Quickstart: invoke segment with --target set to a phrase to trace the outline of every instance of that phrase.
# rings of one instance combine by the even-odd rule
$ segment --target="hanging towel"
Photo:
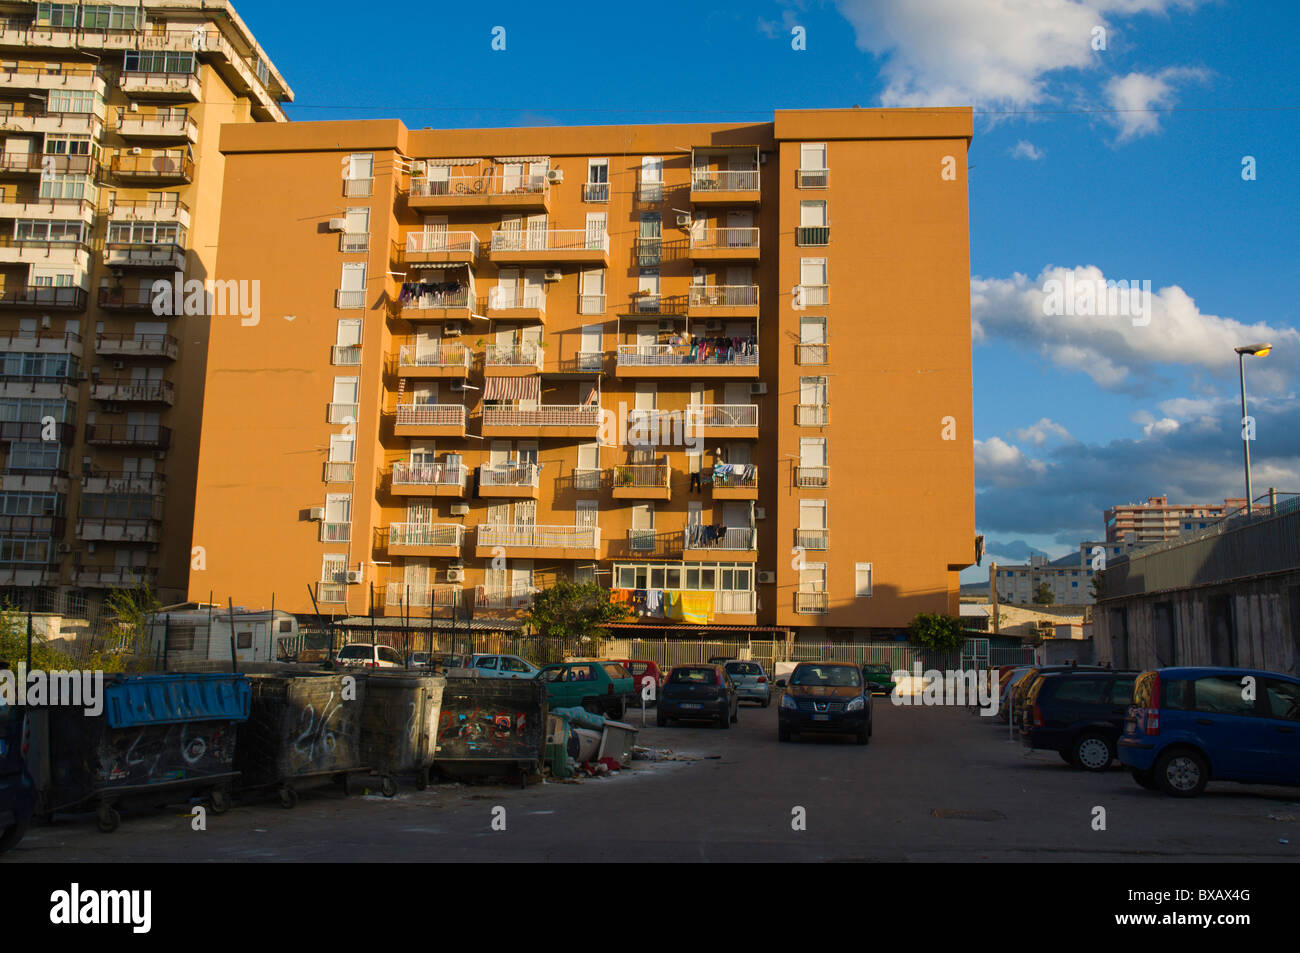
[[[663,614],[663,598],[664,594],[663,590],[654,589],[652,590],[647,590],[646,599],[646,615],[651,617],[660,618]]]
[[[663,613],[666,618],[679,621],[683,618],[682,613],[682,594],[678,591],[669,590],[663,593]]]
[[[643,589],[639,589],[631,591],[630,606],[634,613],[638,615],[644,615],[646,610],[647,591]]]
[[[610,602],[614,604],[629,605],[631,598],[631,590],[625,589],[612,589],[610,592]]]
[[[713,609],[713,592],[688,591],[681,594],[682,614],[683,621],[694,624],[707,624],[712,621]]]

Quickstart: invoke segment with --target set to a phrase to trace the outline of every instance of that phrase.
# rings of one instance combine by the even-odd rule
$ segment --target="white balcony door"
[[[349,158],[349,179],[368,179],[373,177],[373,154],[352,154]]]
[[[506,250],[519,250],[524,246],[522,241],[524,222],[523,216],[518,213],[503,214],[501,226],[501,235]]]
[[[366,264],[362,262],[345,262],[342,266],[340,289],[344,292],[364,292],[366,284]]]
[[[822,500],[800,500],[799,513],[800,518],[799,529],[804,530],[822,530],[826,528],[826,501]]]
[[[824,170],[826,166],[826,147],[824,143],[803,143],[800,148],[800,169],[807,171]]]
[[[424,251],[447,251],[448,229],[448,218],[444,215],[426,215],[423,220],[424,242]]]
[[[800,466],[805,468],[820,467],[826,466],[826,441],[821,438],[802,438],[800,442]]]
[[[827,268],[825,259],[801,259],[800,275],[802,286],[820,286],[826,284]]]
[[[726,501],[723,507],[723,524],[728,527],[749,527],[751,506],[748,502]]]
[[[519,307],[521,271],[515,268],[501,268],[498,274],[498,281],[494,296],[494,307],[501,309],[510,309]]]
[[[806,405],[825,405],[827,401],[827,380],[823,377],[802,377],[800,381],[800,403]]]
[[[526,248],[530,250],[545,250],[547,246],[547,238],[548,216],[544,213],[529,215],[526,220]]]
[[[826,343],[826,319],[821,317],[800,318],[800,340],[801,344],[821,345]]]
[[[603,212],[595,212],[586,214],[586,225],[587,247],[593,249],[604,248],[604,237],[607,225],[607,215]]]
[[[656,409],[657,399],[657,385],[653,383],[637,383],[634,398],[634,409],[640,411],[648,411]]]
[[[438,354],[441,347],[440,329],[422,329],[416,332],[415,339],[415,351],[417,359]]]
[[[351,496],[342,494],[329,494],[326,499],[325,514],[325,521],[329,523],[349,523],[351,516]]]
[[[514,521],[517,525],[534,526],[536,523],[536,514],[537,504],[535,500],[521,500],[515,504],[515,517]]]
[[[426,172],[426,179],[429,184],[429,195],[445,195],[450,194],[450,167],[441,165],[429,165]]]
[[[486,523],[495,526],[507,525],[510,521],[510,503],[499,503],[490,505],[487,509],[486,518]]]
[[[413,498],[407,501],[406,522],[422,525],[428,525],[432,523],[434,510],[432,498]]]
[[[579,527],[593,528],[599,525],[599,504],[597,500],[576,500],[575,525]]]
[[[654,187],[662,184],[662,157],[656,156],[643,156],[641,166],[641,183],[643,187]]]
[[[703,506],[701,501],[688,501],[688,507],[687,518],[686,522],[688,526],[700,526],[703,522]]]
[[[818,593],[826,591],[826,565],[822,563],[805,563],[799,574],[799,591],[805,593]]]
[[[724,402],[729,405],[747,405],[751,403],[750,387],[748,383],[742,383],[732,382],[725,384],[724,390]]]
[[[579,352],[583,354],[596,354],[602,352],[603,348],[602,334],[603,330],[603,325],[584,325],[581,329]]]
[[[490,445],[489,452],[489,465],[494,469],[505,466],[509,460],[512,448],[511,442],[507,440],[493,440]]]
[[[344,554],[328,554],[323,556],[320,582],[328,584],[344,583],[348,557]]]
[[[362,319],[340,319],[337,324],[336,335],[336,345],[340,347],[353,347],[361,345],[362,327]]]
[[[529,269],[524,274],[524,285],[522,306],[529,308],[545,308],[545,290],[544,271],[540,269]]]
[[[649,349],[653,347],[658,341],[658,336],[657,325],[653,324],[643,323],[636,325],[636,342],[638,349],[641,353],[649,353]]]
[[[515,560],[510,569],[510,582],[512,590],[517,593],[522,593],[532,588],[534,584],[534,577],[533,560]]]
[[[753,212],[748,210],[732,210],[727,212],[727,228],[730,229],[726,244],[733,247],[752,247],[753,241],[751,233],[739,230],[753,228]]]
[[[503,192],[510,193],[521,187],[525,170],[524,163],[504,163],[502,170],[502,184]]]
[[[348,208],[345,215],[345,234],[359,236],[369,234],[370,208],[362,207],[356,208]]]
[[[653,531],[655,527],[655,509],[653,504],[649,503],[635,504],[632,508],[632,528],[638,530]]]
[[[355,442],[353,438],[340,435],[330,435],[329,462],[334,463],[354,463],[355,449]]]
[[[484,579],[485,583],[484,588],[490,592],[501,592],[506,589],[508,580],[508,568],[504,567],[500,568],[491,568],[491,563],[489,563],[489,568],[485,568]]]
[[[429,585],[430,567],[428,558],[415,558],[406,560],[403,572],[403,579],[405,590],[400,594],[403,601],[409,605],[408,598],[408,590],[410,601],[419,601]]]
[[[359,392],[359,379],[352,377],[336,377],[334,381],[333,396],[333,402],[337,404],[357,404]]]

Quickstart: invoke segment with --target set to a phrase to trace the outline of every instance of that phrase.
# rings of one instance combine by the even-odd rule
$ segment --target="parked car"
[[[621,718],[633,700],[633,679],[631,673],[617,662],[606,660],[575,660],[547,665],[539,670],[535,677],[546,683],[549,708],[582,707],[593,712]]]
[[[510,678],[535,678],[540,668],[517,656],[506,655],[476,654],[471,657],[467,667],[474,669],[481,677]]]
[[[892,694],[896,687],[896,683],[893,679],[893,671],[889,665],[877,663],[867,663],[862,666],[862,673],[868,687],[873,694]]]
[[[1136,671],[1097,671],[1085,670],[1047,673],[1038,678],[1026,697],[1023,720],[1019,726],[1020,739],[1029,749],[1056,750],[1068,764],[1089,771],[1104,771],[1115,759],[1118,740],[1122,732],[1137,675]]]
[[[444,653],[435,657],[435,667],[439,670],[444,670],[454,668],[463,668],[467,666],[469,657],[462,653]]]
[[[1199,795],[1210,780],[1265,784],[1300,785],[1300,678],[1263,670],[1210,667],[1175,667],[1143,672],[1137,679],[1118,749],[1120,760],[1140,786],[1181,798]]]
[[[655,692],[652,700],[657,700],[663,681],[663,675],[656,662],[648,660],[615,660],[631,673],[634,679],[634,698],[639,701],[642,696],[644,685],[648,682],[653,681],[655,686]]]
[[[872,701],[871,692],[858,665],[847,662],[802,662],[795,667],[788,679],[777,680],[777,686],[786,689],[778,708],[778,737],[781,742],[789,741],[796,734],[807,732],[822,732],[854,735],[859,744],[868,744],[872,733]]]
[[[999,709],[998,707],[997,718],[1004,724],[1008,724],[1013,704],[1013,693],[1015,688],[1019,683],[1029,672],[1034,670],[1032,666],[1022,666],[1013,668],[1001,676]]]
[[[403,668],[403,658],[398,651],[390,646],[365,643],[352,643],[342,647],[338,652],[337,661],[342,665],[378,668]]]
[[[713,665],[723,665],[727,662],[735,659],[731,656],[715,656],[708,659],[708,664]]]
[[[430,653],[426,652],[412,652],[407,659],[407,668],[423,668],[429,666],[431,657]]]
[[[0,696],[0,855],[15,846],[22,840],[35,809],[35,791],[26,767],[26,755],[29,742],[29,721],[22,707],[7,705]],[[0,662],[0,669],[8,669],[8,662]]]
[[[1052,672],[1065,671],[1106,671],[1105,667],[1097,666],[1055,665],[1051,666],[1034,666],[1017,682],[1012,690],[1009,709],[1013,724],[1019,725],[1023,718],[1023,708],[1027,694],[1038,677]]]
[[[723,667],[734,683],[740,701],[749,701],[756,702],[763,708],[769,707],[771,684],[767,674],[761,663],[749,660],[733,660],[725,663]]]
[[[672,720],[707,720],[715,722],[719,728],[726,729],[738,721],[739,696],[734,682],[723,665],[711,664],[693,664],[672,667],[665,680],[657,709],[657,724],[662,727]]]

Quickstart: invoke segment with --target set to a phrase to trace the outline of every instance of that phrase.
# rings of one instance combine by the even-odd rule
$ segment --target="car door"
[[[1264,705],[1262,721],[1267,725],[1265,733],[1271,753],[1268,759],[1272,777],[1280,783],[1300,784],[1300,683],[1286,679],[1269,678],[1263,680],[1262,699]]]
[[[483,656],[478,658],[474,662],[474,668],[478,671],[481,676],[490,677],[499,677],[498,662],[498,656]]]
[[[1212,775],[1220,780],[1265,780],[1267,776],[1265,739],[1270,728],[1266,719],[1257,717],[1256,701],[1243,697],[1243,675],[1235,673],[1201,677],[1192,682],[1192,711],[1183,713],[1182,723],[1195,735],[1210,758]]]

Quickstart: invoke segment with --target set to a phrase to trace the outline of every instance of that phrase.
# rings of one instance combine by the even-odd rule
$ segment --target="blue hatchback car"
[[[1262,670],[1212,667],[1179,667],[1143,672],[1135,682],[1133,699],[1118,746],[1118,757],[1141,786],[1179,797],[1192,797],[1201,793],[1209,780],[1262,784],[1300,785],[1300,678]]]
[[[23,709],[7,705],[0,698],[0,854],[15,846],[23,837],[35,807],[34,789],[26,768],[25,757],[27,742],[28,723]]]

